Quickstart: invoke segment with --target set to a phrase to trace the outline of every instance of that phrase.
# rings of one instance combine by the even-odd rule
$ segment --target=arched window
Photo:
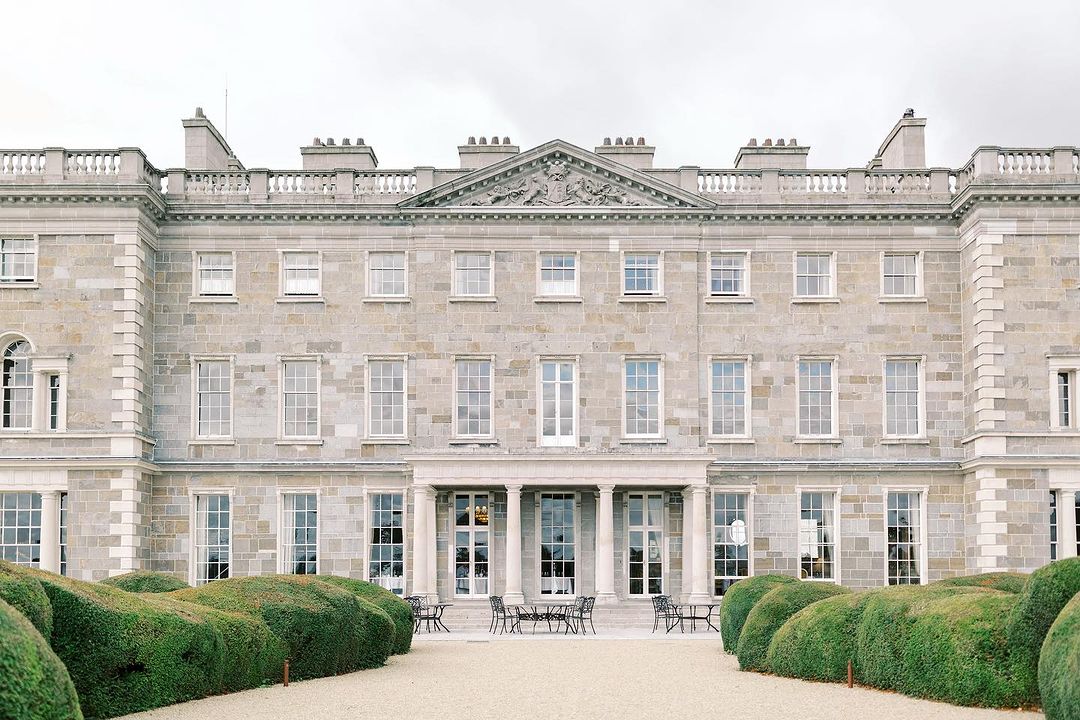
[[[33,378],[30,359],[31,347],[26,340],[17,340],[7,345],[3,352],[2,386],[3,390],[2,411],[2,429],[28,429],[32,427],[33,407]]]

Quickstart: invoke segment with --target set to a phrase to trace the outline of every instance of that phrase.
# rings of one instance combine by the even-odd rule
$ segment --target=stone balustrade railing
[[[117,184],[144,183],[160,191],[164,175],[150,164],[140,149],[134,148],[76,150],[60,148],[46,148],[41,150],[0,150],[0,183],[5,184],[13,182],[41,184],[62,183],[84,183]]]

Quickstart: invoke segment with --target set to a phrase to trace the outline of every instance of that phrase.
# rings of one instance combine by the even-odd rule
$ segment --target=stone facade
[[[35,378],[33,427],[0,430],[0,492],[42,494],[45,538],[60,532],[52,510],[64,501],[67,573],[90,580],[143,567],[198,580],[196,496],[215,493],[229,497],[228,569],[233,576],[284,571],[285,495],[298,491],[318,497],[318,572],[368,577],[378,497],[401,496],[400,592],[457,597],[455,498],[467,492],[486,496],[484,536],[486,590],[513,599],[542,597],[552,553],[542,521],[541,495],[566,492],[571,499],[574,593],[621,599],[632,595],[631,494],[659,494],[657,559],[663,592],[699,600],[720,591],[722,536],[747,556],[742,572],[805,575],[822,552],[832,553],[831,579],[859,588],[887,583],[889,492],[917,496],[915,578],[925,582],[965,572],[1033,569],[1051,560],[1051,493],[1056,493],[1057,556],[1076,555],[1080,462],[1076,377],[1080,361],[1080,174],[1075,148],[1020,150],[980,147],[961,169],[923,168],[923,120],[903,117],[865,169],[807,170],[805,144],[746,144],[734,170],[652,168],[653,148],[640,139],[608,140],[591,152],[557,140],[523,152],[506,140],[462,145],[460,169],[379,170],[371,146],[316,142],[304,148],[304,171],[245,170],[208,118],[184,120],[189,168],[158,172],[136,149],[0,151],[0,240],[34,239],[37,268],[32,281],[0,281],[0,342],[30,341]],[[540,361],[547,357],[574,363],[574,442],[551,448],[541,437]],[[492,437],[462,438],[455,430],[455,361],[491,359]],[[711,429],[711,368],[716,359],[739,358],[749,370],[747,432],[719,437]],[[318,434],[297,440],[283,433],[282,362],[299,358],[317,363]],[[401,358],[405,367],[405,434],[399,438],[375,437],[370,426],[370,362]],[[660,361],[661,418],[655,437],[627,436],[624,362],[641,357]],[[196,366],[209,357],[229,363],[231,433],[206,439],[194,433]],[[835,405],[832,432],[816,438],[800,433],[799,358],[832,359]],[[911,358],[919,368],[919,433],[899,438],[886,433],[885,361]],[[490,257],[492,293],[479,297],[455,296],[454,255],[465,250]],[[834,287],[825,297],[797,297],[794,275],[799,253],[828,254]],[[315,296],[288,296],[281,283],[286,252],[317,253],[320,290]],[[404,252],[406,291],[397,297],[378,297],[371,285],[372,252]],[[573,255],[577,290],[558,298],[541,293],[539,265],[543,252]],[[235,291],[222,297],[199,293],[198,253],[230,253]],[[917,257],[918,291],[901,298],[883,293],[884,257],[892,252]],[[643,298],[623,292],[625,257],[658,253],[657,293]],[[744,259],[743,294],[710,292],[711,257],[734,252]],[[1059,427],[1055,367],[1073,368],[1072,426]],[[718,497],[746,497],[745,526],[721,523]],[[821,494],[831,506],[826,543],[802,497]],[[48,382],[61,376],[61,426],[48,428]],[[39,564],[57,566],[56,542],[44,542]]]

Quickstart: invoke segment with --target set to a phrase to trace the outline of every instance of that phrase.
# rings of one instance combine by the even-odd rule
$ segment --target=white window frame
[[[751,275],[751,253],[747,250],[724,250],[708,252],[708,259],[706,285],[706,297],[711,299],[740,298],[750,297],[751,291],[750,279]],[[742,257],[743,261],[742,280],[742,291],[738,293],[714,293],[712,287],[713,269],[713,258],[718,257]]]
[[[2,333],[0,337],[0,372],[2,372],[2,366],[6,361],[6,354],[9,348],[18,343],[25,343],[29,350],[28,354],[18,356],[27,363],[30,382],[29,424],[6,427],[0,425],[0,434],[17,434],[34,432],[39,427],[42,402],[42,394],[40,390],[35,345],[25,336],[14,333]],[[6,392],[8,387],[0,376],[0,392]],[[11,389],[25,391],[28,387],[24,385],[12,385]]]
[[[534,566],[534,575],[536,592],[538,597],[572,601],[582,593],[581,583],[585,574],[582,566],[583,560],[581,554],[582,547],[581,540],[581,496],[579,491],[553,486],[538,488],[534,494],[535,515],[534,552],[537,559]],[[574,559],[575,569],[573,594],[566,594],[544,593],[542,589],[542,525],[542,495],[569,495],[573,497],[574,520]]]
[[[192,296],[201,300],[212,300],[216,299],[225,300],[236,298],[237,294],[237,283],[238,277],[235,251],[225,250],[194,250],[192,254]],[[205,293],[202,286],[200,258],[205,255],[230,255],[230,267],[232,274],[232,292],[227,294]]]
[[[496,438],[495,398],[496,386],[495,382],[496,368],[494,355],[461,355],[453,357],[453,384],[451,389],[452,395],[452,413],[453,439],[468,441],[490,441]],[[490,365],[489,418],[490,432],[486,434],[469,434],[460,432],[458,414],[458,369],[459,363],[465,361],[488,361]]]
[[[919,495],[920,548],[918,557],[920,585],[926,585],[928,581],[928,525],[928,486],[917,486],[887,485],[882,487],[884,550],[883,565],[883,585],[889,588],[889,562],[888,515],[889,509],[888,498],[891,493],[910,493]]]
[[[0,488],[0,513],[3,513],[3,496],[8,495],[12,496],[25,495],[30,497],[30,508],[18,510],[30,513],[28,524],[20,524],[18,512],[14,526],[2,528],[8,530],[26,530],[27,542],[19,542],[17,535],[14,543],[3,543],[0,547],[30,548],[31,557],[29,562],[9,561],[22,567],[40,568],[42,555],[48,544],[44,534],[46,523],[44,495],[54,491],[33,489],[23,489],[5,486]],[[38,543],[32,543],[33,533],[36,528],[39,539]],[[37,559],[33,558],[33,550],[36,546],[37,552]],[[34,525],[33,518],[36,511],[38,522]],[[37,501],[37,509],[33,508],[35,497]],[[59,532],[55,541],[59,545]],[[57,521],[59,524],[59,507],[57,507],[58,516]],[[4,559],[0,554],[0,560]]]
[[[478,298],[492,298],[496,297],[495,284],[495,252],[491,250],[456,250],[451,253],[451,298],[465,299]],[[489,273],[489,282],[488,293],[458,293],[458,255],[488,255],[489,259],[488,269]]]
[[[375,526],[372,522],[372,495],[400,495],[402,500],[402,553],[401,598],[408,594],[410,557],[409,552],[409,499],[410,493],[406,487],[397,486],[393,487],[366,487],[363,491],[363,504],[365,513],[362,525],[363,529],[363,579],[392,591],[372,576],[370,571],[372,538],[372,532]]]
[[[0,286],[7,288],[16,287],[30,288],[37,287],[39,276],[40,242],[37,234],[26,234],[24,235],[8,235],[0,236],[0,252],[2,252],[2,244],[7,241],[30,241],[33,263],[32,276],[0,276]]]
[[[663,355],[626,355],[621,358],[622,366],[620,394],[621,398],[620,407],[622,440],[627,441],[643,440],[652,441],[665,439],[665,396],[664,387],[665,383],[664,360]],[[650,433],[632,434],[627,431],[627,363],[632,362],[644,362],[656,362],[658,366],[658,427],[656,433]]]
[[[580,281],[581,271],[580,252],[571,250],[563,251],[544,250],[537,252],[536,273],[536,296],[542,298],[575,298],[580,297]],[[574,258],[574,286],[572,293],[544,293],[543,276],[543,260],[545,256],[570,256]]]
[[[706,370],[707,374],[708,405],[708,430],[707,435],[709,439],[721,441],[728,440],[751,439],[753,435],[752,428],[752,355],[712,355],[708,357]],[[744,432],[740,434],[714,434],[713,371],[713,365],[718,362],[744,362]]]
[[[209,487],[205,488],[190,488],[188,493],[189,497],[189,520],[190,536],[188,583],[193,587],[208,583],[198,583],[198,545],[197,538],[199,530],[198,525],[198,513],[197,500],[199,496],[227,495],[229,499],[229,515],[228,552],[229,578],[240,576],[236,572],[234,547],[235,529],[235,488],[229,487]]]
[[[193,442],[198,444],[233,443],[235,436],[235,416],[236,410],[235,395],[235,358],[231,355],[194,355],[190,357],[191,372],[190,376],[191,390],[190,402],[191,414],[190,436]],[[227,362],[229,370],[229,398],[230,410],[229,431],[228,435],[208,435],[204,436],[199,434],[198,373],[199,364],[204,362]]]
[[[1080,526],[1076,518],[1077,502],[1077,495],[1080,491],[1080,470],[1064,469],[1052,469],[1049,481],[1049,491],[1056,494],[1057,510],[1057,560],[1076,557],[1078,553]],[[1047,539],[1049,541],[1049,525],[1047,525]],[[1049,554],[1049,542],[1046,548]]]
[[[879,258],[879,297],[883,299],[916,299],[925,297],[924,282],[924,270],[923,251],[916,251],[890,250],[881,252]],[[915,256],[915,288],[913,294],[887,294],[885,284],[885,264],[886,258],[892,256]]]
[[[741,494],[747,495],[747,513],[748,577],[753,577],[755,573],[754,532],[754,509],[755,497],[757,488],[752,485],[719,485],[711,487],[709,507],[708,540],[710,550],[710,575],[712,579],[711,596],[720,597],[715,593],[716,579],[728,576],[717,576],[715,572],[716,523],[715,525],[716,495]]]
[[[302,444],[306,442],[321,443],[322,433],[321,414],[322,392],[322,360],[321,355],[317,354],[302,355],[278,355],[278,442],[293,444]],[[316,394],[316,433],[312,435],[288,435],[285,431],[286,420],[285,415],[285,365],[290,362],[297,363],[309,362],[315,364]]]
[[[1080,356],[1048,356],[1048,375],[1050,406],[1050,417],[1049,426],[1051,431],[1058,432],[1075,432],[1080,430],[1080,401],[1077,396],[1080,391]],[[1070,406],[1069,410],[1070,422],[1069,426],[1062,426],[1060,422],[1060,402],[1058,378],[1059,373],[1069,373]]]
[[[367,440],[382,441],[396,441],[407,440],[409,436],[409,359],[407,355],[373,355],[365,357],[365,422],[364,435]],[[403,414],[402,427],[402,434],[377,434],[373,432],[373,408],[372,395],[373,389],[371,367],[375,362],[400,362],[403,367],[403,373],[402,410]]]
[[[623,589],[628,598],[645,598],[655,594],[648,592],[647,579],[647,566],[648,532],[659,529],[661,534],[661,593],[668,593],[671,571],[668,548],[669,544],[669,531],[667,519],[668,493],[662,488],[628,487],[623,494],[623,526],[626,530],[622,550],[624,554],[623,564],[624,580]],[[643,593],[634,593],[630,592],[630,544],[632,528],[644,531],[643,545],[646,555],[643,561],[645,576],[643,576]],[[630,495],[640,495],[644,497],[643,512],[643,525],[630,525]],[[657,495],[661,497],[660,523],[659,527],[648,524],[648,497]]]
[[[884,355],[882,359],[881,371],[882,375],[881,389],[882,397],[882,436],[887,439],[898,440],[919,440],[927,438],[926,423],[926,402],[925,355]],[[897,434],[888,432],[888,409],[887,368],[888,362],[916,362],[916,375],[918,383],[917,400],[918,425],[916,434]]]
[[[841,500],[842,486],[836,485],[796,485],[795,500],[796,535],[795,540],[795,558],[799,572],[799,579],[804,582],[816,582],[842,584],[842,570],[841,566],[842,554],[842,535]],[[833,560],[834,578],[801,578],[801,501],[804,493],[831,493],[833,500],[833,535],[834,558]]]
[[[621,300],[638,300],[665,297],[664,272],[665,259],[663,250],[625,250],[620,252],[620,268],[619,279]],[[645,256],[655,255],[657,259],[655,287],[652,293],[627,293],[626,284],[627,256]]]
[[[323,262],[322,251],[313,249],[283,249],[278,251],[279,257],[279,297],[284,300],[310,300],[321,299],[323,295]],[[317,259],[317,281],[318,285],[317,292],[313,294],[287,293],[286,288],[286,269],[285,262],[287,255],[304,254],[315,255]]]
[[[808,301],[827,299],[833,299],[838,297],[837,278],[837,251],[806,250],[793,252],[792,259],[792,267],[793,273],[792,298],[801,301]],[[829,272],[830,293],[822,295],[798,295],[798,280],[799,276],[798,263],[799,256],[816,256],[829,257]]]
[[[496,486],[491,488],[463,489],[456,489],[448,494],[449,523],[448,521],[447,565],[451,596],[460,599],[485,599],[494,593],[497,565],[495,561],[494,546],[495,493],[500,488]],[[487,593],[459,593],[457,587],[456,566],[457,532],[468,532],[470,550],[475,553],[475,535],[478,530],[487,533],[488,560]],[[473,499],[478,495],[486,495],[488,499],[488,524],[484,526],[476,525]],[[470,497],[470,524],[466,526],[456,525],[456,501],[458,497]],[[475,559],[470,555],[469,569],[475,573]],[[475,587],[476,578],[475,574],[470,579],[471,587]]]
[[[835,440],[839,438],[839,418],[838,414],[839,398],[839,365],[838,356],[832,355],[800,355],[795,358],[796,389],[795,398],[795,437],[799,440]],[[827,434],[802,434],[801,429],[801,398],[802,388],[800,367],[803,362],[822,362],[825,361],[830,362],[832,370],[831,413],[831,432]]]
[[[322,572],[322,554],[323,499],[320,487],[277,487],[278,525],[278,552],[277,573],[282,574],[294,574],[288,567],[293,563],[285,557],[286,549],[293,545],[287,541],[286,532],[287,522],[286,497],[290,495],[315,495],[316,501],[316,546],[316,576]]]
[[[408,299],[410,290],[409,275],[410,265],[408,252],[404,250],[370,250],[365,253],[365,286],[367,290],[367,297],[375,300],[396,299]],[[372,258],[379,255],[399,255],[403,257],[403,291],[399,293],[379,293],[375,291],[375,283],[373,279],[374,267]]]
[[[577,447],[579,440],[579,401],[580,397],[579,376],[579,360],[577,356],[538,356],[535,366],[536,373],[537,445],[541,447]],[[543,367],[544,363],[569,363],[572,368],[572,383],[573,393],[571,416],[573,431],[570,436],[557,435],[549,437],[543,434],[544,413],[543,402]],[[558,431],[559,419],[557,411],[556,416],[556,428]],[[558,400],[555,407],[559,406]]]

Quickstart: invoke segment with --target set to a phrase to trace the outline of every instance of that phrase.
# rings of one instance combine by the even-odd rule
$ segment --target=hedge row
[[[1027,574],[1014,572],[999,572],[997,573],[986,573],[967,576],[958,576],[938,581],[931,584],[935,586],[964,587],[979,587],[993,589],[1015,594],[1022,592],[1029,577]]]
[[[763,669],[767,651],[775,633],[793,614],[813,603],[839,594],[850,594],[850,590],[831,583],[798,582],[778,584],[757,602],[748,615],[739,637],[736,652],[741,669]]]
[[[390,591],[376,584],[338,576],[320,575],[318,579],[338,586],[375,605],[384,611],[392,620],[394,627],[394,639],[392,651],[395,654],[407,654],[410,650],[413,636],[414,622],[412,608],[407,602]]]
[[[720,627],[723,649],[730,654],[735,654],[740,634],[747,617],[755,604],[767,593],[780,584],[798,582],[793,577],[775,574],[753,576],[736,582],[730,586],[724,595],[720,610]]]
[[[174,576],[162,573],[146,571],[136,571],[102,580],[101,582],[129,592],[140,593],[165,593],[187,588],[188,584]]]
[[[73,684],[64,665],[35,626],[15,607],[0,599],[0,717],[22,720],[82,720],[83,716]]]
[[[1061,612],[1049,630],[1041,651],[1038,673],[1039,685],[1043,708],[1047,720],[1080,720],[1080,593],[1077,593]]]
[[[37,579],[19,571],[16,565],[0,560],[0,598],[8,603],[28,619],[46,640],[51,639],[53,620],[52,610],[42,585]]]

